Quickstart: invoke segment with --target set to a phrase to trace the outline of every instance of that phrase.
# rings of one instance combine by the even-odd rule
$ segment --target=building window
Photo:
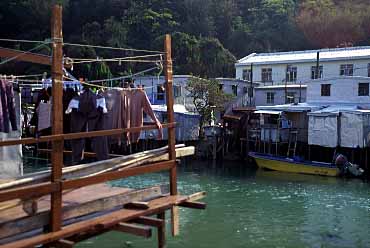
[[[272,82],[272,68],[262,68],[261,77],[262,82]]]
[[[181,97],[182,89],[180,85],[174,85],[173,87],[174,97]]]
[[[237,88],[239,87],[236,85],[232,85],[232,92],[234,96],[237,96],[238,94],[237,90],[239,90]]]
[[[359,83],[358,90],[358,96],[369,96],[369,83]]]
[[[343,76],[353,76],[353,64],[343,64],[345,65],[340,65],[340,75]]]
[[[330,93],[331,85],[332,84],[322,84],[321,87],[321,96],[330,96],[331,92]]]
[[[251,81],[252,77],[252,73],[251,69],[245,69],[243,70],[243,74],[242,76],[243,80]]]
[[[286,77],[286,81],[289,82],[295,82],[297,79],[297,67],[291,66],[287,66]]]
[[[317,66],[312,66],[311,69],[311,79],[314,79],[323,78],[323,66],[319,66],[319,75],[318,77],[317,72],[316,70]]]
[[[164,86],[162,84],[158,84],[160,85],[157,85],[157,100],[164,100],[165,90]]]
[[[271,92],[267,92],[267,101],[266,99],[267,104],[273,104],[274,102],[274,97],[275,93]]]
[[[287,92],[286,101],[286,103],[294,103],[295,101],[295,92]]]
[[[368,65],[368,77],[370,77],[370,62]]]

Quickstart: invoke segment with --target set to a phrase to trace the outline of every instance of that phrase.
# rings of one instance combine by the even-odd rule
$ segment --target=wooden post
[[[59,134],[63,134],[63,107],[62,103],[63,91],[63,52],[62,48],[63,46],[62,23],[62,7],[58,5],[53,6],[52,21],[52,26],[51,31],[53,55],[52,58],[52,71],[51,69],[53,83],[52,90],[52,111],[53,113],[52,130],[53,135]],[[63,150],[64,144],[62,140],[53,141],[52,146],[52,167],[51,182],[61,183],[60,184],[59,190],[51,194],[50,228],[52,232],[60,230],[62,225],[62,191],[61,182],[63,162]]]
[[[173,89],[173,72],[171,40],[171,37],[168,33],[165,37],[165,42],[164,46],[165,50],[165,63],[166,95],[167,113],[169,122],[175,122],[174,115],[173,104],[174,106]],[[168,128],[169,157],[170,160],[176,160],[175,142],[176,144],[175,135],[175,128]],[[179,211],[178,207],[172,207],[171,212],[172,235],[175,236],[179,234]],[[170,170],[170,195],[177,195],[177,170],[176,165]]]
[[[165,219],[165,212],[163,212],[158,214],[157,213],[157,218],[161,220],[162,220],[163,225],[158,226],[157,230],[158,234],[158,248],[165,248],[166,246],[166,236]]]

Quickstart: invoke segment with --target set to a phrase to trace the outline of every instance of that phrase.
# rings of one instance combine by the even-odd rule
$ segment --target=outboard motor
[[[364,172],[365,171],[358,166],[360,165],[353,164],[349,162],[347,158],[343,155],[341,154],[337,154],[335,160],[335,165],[339,168],[341,177],[342,176],[352,176],[356,177],[361,176]]]

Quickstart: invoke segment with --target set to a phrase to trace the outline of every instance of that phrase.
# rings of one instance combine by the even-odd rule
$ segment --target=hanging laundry
[[[23,162],[22,149],[22,145],[16,145],[12,146],[8,146],[0,147],[0,179],[3,178],[9,179],[10,178],[18,177],[23,175]],[[14,128],[12,125],[14,131],[9,131],[8,133],[0,132],[0,141],[12,140],[16,139],[20,139],[22,134],[21,131],[22,122],[21,117],[21,97],[19,92],[14,91],[14,105],[15,117],[16,115],[15,122],[11,125],[15,124],[17,128]]]
[[[12,130],[10,130],[10,124],[11,126],[13,131],[16,131],[17,129],[15,106],[14,96],[13,85],[10,81],[5,79],[1,79],[0,86],[0,120],[0,132],[3,132],[8,133]]]
[[[106,130],[117,129],[121,129],[122,127],[122,118],[121,107],[122,105],[121,100],[122,100],[120,91],[116,89],[110,89],[102,93],[102,95],[105,98],[107,110],[107,114],[104,115],[104,121],[105,125],[104,125]],[[109,145],[116,144],[120,144],[120,137],[116,135],[108,137],[108,141]]]
[[[71,132],[74,133],[78,132],[95,131],[104,130],[104,113],[108,113],[104,97],[99,96],[94,93],[89,89],[85,89],[83,93],[79,96],[73,99],[70,103],[65,113],[71,113]],[[108,159],[108,150],[107,137],[95,137],[91,139],[92,147],[93,151],[97,154],[97,160],[103,160]],[[78,163],[83,159],[83,152],[85,148],[85,139],[76,139],[71,141],[73,161],[74,165]]]
[[[133,89],[129,90],[124,90],[122,93],[122,115],[123,125],[133,128],[136,127],[143,127],[143,114],[144,112],[154,121],[157,126],[159,130],[159,138],[162,138],[162,126],[161,124],[155,115],[149,100],[145,91],[141,89]],[[130,141],[133,143],[137,143],[139,139],[141,131],[131,132],[129,135]]]
[[[52,90],[50,87],[46,89],[44,87],[37,95],[37,96],[34,113],[30,121],[30,124],[34,126],[36,130],[39,130],[38,125],[39,124],[38,117],[38,112],[37,110],[41,102],[42,103],[46,103],[49,101],[50,101]],[[44,128],[42,135],[46,135],[51,134],[51,130],[45,130]]]
[[[38,121],[38,130],[36,131],[41,131],[51,127],[52,125],[52,104],[48,102],[49,103],[40,102],[38,108],[37,107]]]

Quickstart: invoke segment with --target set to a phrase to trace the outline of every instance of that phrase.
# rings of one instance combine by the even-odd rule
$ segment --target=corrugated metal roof
[[[260,54],[253,53],[239,60],[236,65],[248,65],[252,63],[255,64],[274,64],[281,63],[304,62],[315,62],[317,58],[317,52],[320,52],[320,61],[328,61],[346,59],[362,59],[360,58],[369,59],[370,57],[370,46],[364,46],[360,47],[341,48],[325,49],[316,50],[296,51],[284,52],[268,53],[258,53]]]

